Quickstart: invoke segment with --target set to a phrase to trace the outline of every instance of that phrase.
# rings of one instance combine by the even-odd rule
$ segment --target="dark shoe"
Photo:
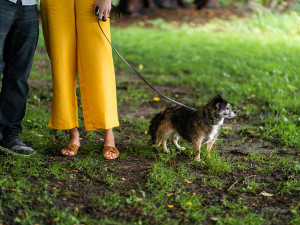
[[[25,144],[24,144],[20,138],[21,137],[16,137],[8,141],[0,141],[0,151],[9,153],[10,154],[18,156],[28,156],[36,154],[36,151],[30,147],[29,147]]]

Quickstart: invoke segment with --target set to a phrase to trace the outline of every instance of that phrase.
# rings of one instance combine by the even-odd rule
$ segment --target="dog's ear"
[[[224,99],[223,98],[223,93],[218,93],[220,94],[217,94],[216,98]]]
[[[222,95],[222,93],[218,94],[210,101],[214,104],[218,102],[221,102],[223,100]]]
[[[225,107],[223,106],[227,103],[222,97],[222,93],[221,93],[217,95],[216,95],[211,102],[212,102],[213,106],[218,110],[219,110],[223,107]]]

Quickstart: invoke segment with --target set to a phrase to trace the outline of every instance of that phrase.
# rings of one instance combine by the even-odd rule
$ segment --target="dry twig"
[[[228,188],[227,192],[228,192],[239,182],[243,180],[245,180],[251,177],[257,176],[256,175],[252,175],[250,176],[249,176],[239,180],[237,180]]]

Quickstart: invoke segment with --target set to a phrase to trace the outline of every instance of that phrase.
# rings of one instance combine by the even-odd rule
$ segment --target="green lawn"
[[[59,150],[68,140],[67,131],[55,131],[47,128],[52,95],[50,66],[41,34],[30,80],[30,90],[22,137],[39,152],[31,158],[20,158],[0,153],[0,224],[191,224],[300,224],[299,208],[300,172],[299,156],[300,140],[300,28],[300,16],[294,13],[282,15],[256,15],[226,22],[216,20],[202,26],[188,24],[178,27],[159,19],[137,24],[126,28],[112,27],[113,43],[120,53],[131,63],[153,84],[169,96],[192,106],[203,105],[216,94],[222,92],[224,97],[238,110],[238,119],[226,123],[212,152],[212,158],[208,159],[203,151],[201,162],[193,162],[192,144],[182,141],[181,145],[187,148],[187,152],[176,151],[169,143],[171,154],[164,154],[161,149],[149,145],[148,125],[151,118],[162,109],[171,104],[163,100],[157,102],[152,99],[157,95],[147,87],[114,55],[117,78],[118,103],[121,127],[114,129],[118,148],[122,152],[118,160],[105,161],[101,154],[103,131],[87,132],[80,127],[82,141],[78,156],[72,158],[60,156]],[[80,107],[79,116],[81,127],[83,123],[82,111]]]

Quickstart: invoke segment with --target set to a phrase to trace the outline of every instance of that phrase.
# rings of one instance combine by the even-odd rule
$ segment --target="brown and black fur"
[[[176,148],[181,150],[185,150],[185,148],[179,146],[178,141],[181,137],[187,141],[192,142],[195,152],[195,160],[200,161],[200,150],[202,144],[206,144],[206,149],[208,153],[208,157],[210,157],[209,153],[217,137],[223,123],[224,118],[233,118],[236,114],[236,112],[230,109],[228,102],[222,98],[222,94],[219,94],[206,105],[198,108],[196,111],[179,106],[170,107],[156,115],[151,121],[149,131],[152,137],[152,141],[157,147],[163,144],[164,152],[169,153],[166,144],[168,138],[172,133],[173,135],[172,141]]]

